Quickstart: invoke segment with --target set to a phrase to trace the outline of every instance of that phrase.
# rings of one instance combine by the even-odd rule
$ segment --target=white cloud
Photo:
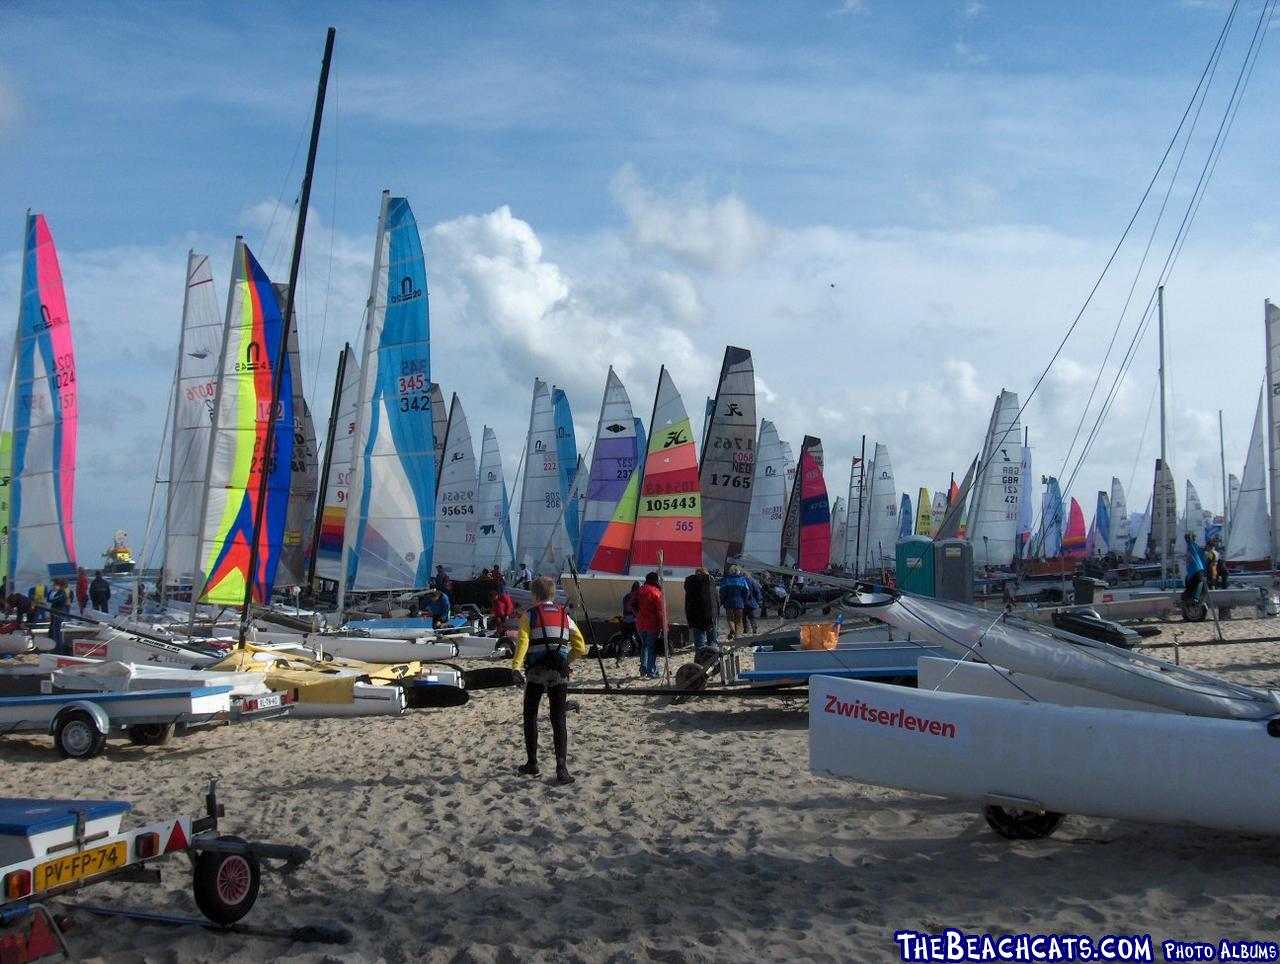
[[[953,51],[959,59],[961,63],[968,65],[975,65],[987,62],[987,56],[971,47],[962,39],[958,39],[953,45]]]

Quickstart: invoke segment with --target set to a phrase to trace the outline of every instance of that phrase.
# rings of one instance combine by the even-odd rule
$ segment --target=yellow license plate
[[[127,841],[118,841],[111,844],[79,852],[37,865],[34,876],[33,890],[38,892],[61,887],[79,880],[124,867],[127,861]]]

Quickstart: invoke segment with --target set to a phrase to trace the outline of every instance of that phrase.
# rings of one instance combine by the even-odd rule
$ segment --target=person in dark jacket
[[[89,593],[92,609],[103,612],[108,612],[109,601],[111,594],[110,584],[104,578],[100,569],[90,584]]]
[[[685,614],[696,656],[702,654],[704,650],[716,651],[718,647],[717,628],[719,613],[719,603],[716,592],[715,581],[704,567],[699,567],[684,581],[685,597]]]
[[[729,574],[722,580],[719,590],[720,603],[724,608],[728,625],[728,637],[731,641],[743,631],[743,612],[747,607],[750,595],[749,586],[739,567],[733,564],[729,569]]]

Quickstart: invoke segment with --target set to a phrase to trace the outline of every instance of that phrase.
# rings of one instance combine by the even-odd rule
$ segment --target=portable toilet
[[[934,558],[934,592],[930,593],[938,598],[965,603],[972,605],[974,600],[974,566],[972,545],[964,539],[946,539],[933,542]]]
[[[896,575],[899,588],[910,593],[927,596],[935,596],[935,570],[936,566],[933,540],[927,536],[914,535],[902,538],[896,544]]]

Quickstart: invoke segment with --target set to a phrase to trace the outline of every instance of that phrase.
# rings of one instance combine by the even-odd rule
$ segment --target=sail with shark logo
[[[476,567],[477,513],[477,469],[472,439],[466,417],[458,395],[453,393],[447,422],[443,463],[436,495],[436,518],[433,564],[443,566],[447,572],[460,578],[470,578]]]
[[[1021,492],[1019,443],[1022,435],[1019,420],[1019,400],[1015,393],[1002,390],[993,409],[981,456],[981,475],[975,482],[966,525],[966,538],[972,543],[975,566],[986,568],[1009,566],[1016,554],[1019,499]]]
[[[345,345],[339,364],[339,387],[334,410],[331,444],[325,455],[327,470],[324,488],[318,539],[316,545],[315,575],[320,578],[336,581],[342,577],[342,552],[347,512],[351,497],[350,484],[361,377],[359,363],[351,346]]]
[[[797,508],[797,544],[795,552],[798,569],[809,572],[823,572],[828,568],[831,548],[831,527],[828,497],[823,474],[823,453],[820,439],[806,435],[803,439],[795,486],[791,501]]]
[[[289,327],[288,365],[292,375],[294,426],[291,460],[291,482],[285,529],[276,580],[276,586],[295,586],[304,584],[312,550],[311,542],[314,521],[313,510],[317,500],[319,473],[318,452],[312,416],[304,395],[296,313],[295,309],[293,322]],[[273,285],[280,306],[286,305],[288,297],[288,284],[277,283]]]
[[[424,256],[418,229],[408,199],[383,192],[369,299],[367,307],[350,492],[353,509],[345,520],[342,567],[347,579],[340,586],[359,591],[425,587],[431,571],[434,539],[436,460],[431,383],[429,298]]]
[[[595,556],[634,475],[639,467],[639,451],[632,408],[626,389],[611,366],[608,371],[598,424],[585,500],[577,561],[579,570],[595,569]],[[621,569],[604,571],[625,571],[625,564]]]
[[[761,419],[755,461],[747,526],[742,552],[743,557],[776,566],[781,560],[780,550],[786,500],[786,468],[783,448],[774,423],[766,419]]]
[[[510,568],[514,555],[510,525],[510,507],[499,446],[495,432],[488,426],[484,426],[477,491],[477,513],[476,562],[482,569],[496,565],[504,571]]]
[[[44,215],[26,213],[20,308],[13,362],[12,389],[12,467],[9,491],[8,585],[24,587],[58,577],[74,577],[76,564],[73,524],[73,506],[78,416],[76,369],[70,321],[56,249]]]
[[[899,529],[898,514],[900,506],[891,460],[887,446],[878,442],[875,447],[874,469],[869,488],[869,526],[868,537],[864,547],[865,569],[872,571],[896,568],[896,547]]]
[[[556,532],[558,540],[554,548],[554,556],[557,565],[563,566],[563,562],[576,552],[580,533],[580,520],[572,493],[578,470],[578,453],[571,409],[566,393],[558,387],[553,387],[552,397],[555,425],[555,439],[560,488],[562,521]]]
[[[166,500],[164,571],[169,584],[189,584],[194,579],[197,555],[196,544],[202,529],[202,512],[212,419],[214,413],[223,326],[208,256],[189,250],[173,409],[171,415],[169,482]]]
[[[636,519],[630,563],[632,573],[642,575],[657,566],[661,552],[663,568],[695,568],[702,565],[702,525],[696,444],[681,397],[664,365],[661,370],[650,429],[649,442]]]
[[[547,545],[563,545],[567,538],[561,538],[556,528],[563,526],[562,501],[554,408],[549,385],[535,378],[521,492],[521,506],[516,543],[517,564],[542,565],[547,571],[535,571],[535,575],[559,575],[561,562],[551,560],[546,551]]]
[[[1110,521],[1110,529],[1106,550],[1122,558],[1129,552],[1129,521],[1124,491],[1119,479],[1113,476],[1109,501]]]
[[[727,558],[741,554],[751,504],[751,488],[755,458],[756,426],[754,371],[751,352],[729,345],[725,352],[717,388],[706,430],[700,472],[703,530],[703,564],[712,570],[725,571]]]
[[[252,582],[252,601],[268,602],[283,550],[292,474],[291,456],[294,442],[294,377],[287,352],[274,414],[272,408],[274,369],[284,328],[281,310],[271,282],[241,238],[236,239],[225,326],[219,360],[212,438],[209,448],[200,537],[197,541],[197,566],[194,597],[206,602],[240,607],[246,599],[246,585]],[[260,516],[256,572],[248,572],[256,519]],[[265,451],[266,438],[273,413],[276,420],[272,452]],[[266,472],[265,504],[259,504],[262,473]]]

